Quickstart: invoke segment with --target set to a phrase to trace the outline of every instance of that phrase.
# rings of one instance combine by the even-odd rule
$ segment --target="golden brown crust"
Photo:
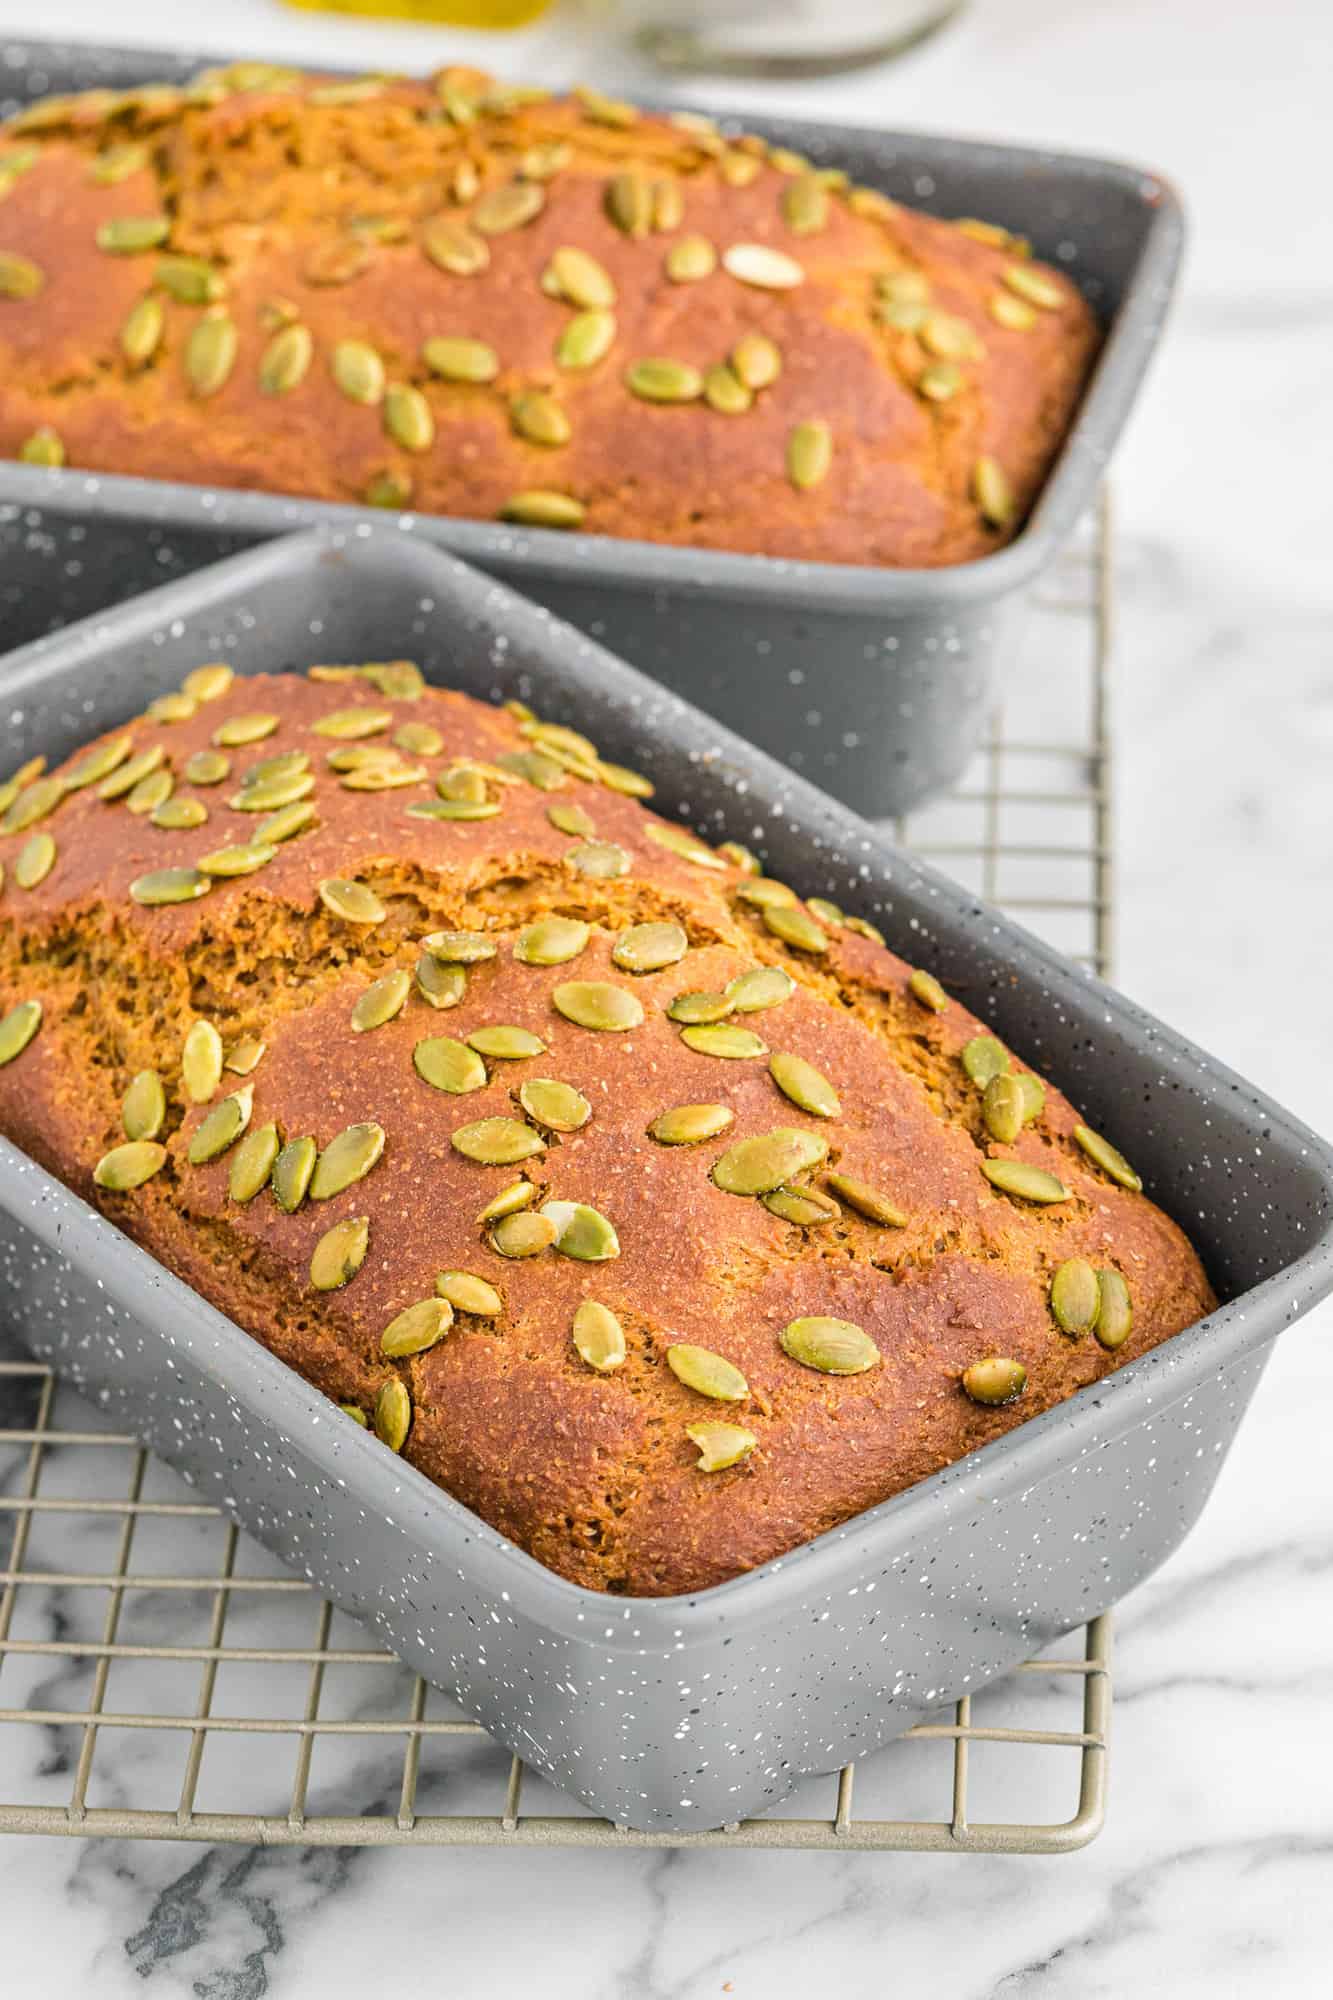
[[[55,866],[34,889],[18,887],[13,866],[33,827],[0,836],[0,1015],[27,998],[45,1010],[37,1037],[0,1071],[0,1128],[330,1396],[367,1410],[396,1373],[415,1403],[407,1457],[518,1544],[576,1583],[638,1595],[696,1590],[764,1562],[971,1451],[1199,1318],[1214,1302],[1198,1260],[1172,1221],[1095,1168],[1073,1140],[1076,1112],[1055,1090],[1012,1146],[993,1143],[960,1056],[979,1024],[956,1000],[936,1014],[911,995],[908,967],[872,937],[836,927],[818,956],[787,948],[737,894],[747,879],[735,867],[707,868],[655,843],[649,810],[593,782],[491,784],[500,814],[471,824],[407,816],[460,757],[488,763],[531,745],[514,717],[448,692],[388,701],[363,681],[330,686],[285,676],[241,682],[182,722],[132,724],[134,750],[164,746],[181,796],[208,806],[206,826],[170,832],[83,788],[36,824],[56,837]],[[205,1111],[185,1103],[179,1058],[186,1030],[196,1017],[268,1044],[253,1074],[253,1121],[326,1143],[349,1124],[374,1120],[388,1133],[382,1160],[335,1198],[284,1214],[266,1190],[244,1206],[228,1198],[229,1156],[192,1168],[185,1150]],[[875,1226],[852,1210],[806,1233],[713,1183],[709,1169],[732,1141],[781,1126],[817,1132],[837,1169],[885,1192],[907,1217],[904,1228]],[[229,806],[244,767],[294,749],[310,755],[320,824],[283,845],[266,867],[183,906],[141,908],[128,889],[145,870],[183,865],[252,833],[255,817]],[[803,1056],[837,1086],[838,1115],[815,1119],[780,1095],[763,1058],[724,1060],[689,1049],[664,1007],[680,991],[715,991],[755,963],[785,966],[797,984],[782,1004],[743,1018],[771,1050]],[[506,1262],[488,1244],[479,1211],[523,1170],[546,1198],[590,1203],[615,1224],[621,1255],[595,1264],[557,1254]],[[416,785],[374,794],[344,789],[312,724],[346,706],[434,726],[444,741]],[[461,1005],[438,1012],[415,994],[389,1024],[357,1035],[350,1012],[373,976],[415,963],[423,934],[454,926],[492,932],[498,956],[471,969]],[[514,1115],[513,1091],[534,1074],[575,1085],[593,1117],[520,1168],[476,1165],[451,1148],[452,1131],[487,1115]],[[1116,1353],[1060,1333],[1048,1304],[1052,1271],[1072,1256],[1122,1273],[1133,1297],[1134,1331]],[[167,1167],[133,1194],[95,1189],[92,1168],[120,1138],[124,1088],[142,1067],[157,1068],[167,1089]],[[479,1272],[504,1295],[498,1320],[460,1315],[438,1347],[411,1360],[386,1361],[379,1335],[448,1268]],[[524,1062],[490,1061],[486,1087],[456,1098],[429,1087],[412,1065],[416,1042],[500,1023],[532,1029],[548,1051]],[[831,1314],[864,1327],[881,1358],[866,1374],[826,1377],[788,1358],[777,1336],[800,1314]],[[644,1023],[623,1035],[577,1027],[552,1006],[552,989],[569,978],[613,981],[642,1001]],[[279,718],[221,785],[190,785],[183,767],[228,717],[257,711]],[[676,1379],[663,1358],[673,1340],[706,1346],[743,1370],[751,1395],[739,1406],[708,1401]],[[314,1244],[336,1220],[360,1214],[371,1222],[366,1262],[343,1290],[316,1293],[307,1277]],[[616,932],[646,918],[680,922],[690,950],[666,970],[631,976],[610,959]],[[555,968],[516,961],[513,941],[525,924],[554,911],[595,925],[585,952]],[[629,859],[619,879],[587,877],[567,858],[580,844],[550,824],[551,805],[578,805]],[[628,1338],[625,1366],[600,1376],[578,1357],[570,1327],[585,1298],[612,1308]],[[1004,1154],[1056,1171],[1071,1199],[1040,1209],[992,1190],[980,1162]],[[665,1108],[711,1101],[735,1112],[728,1134],[698,1147],[657,1145],[646,1129]],[[1002,1409],[976,1406],[959,1387],[963,1369],[996,1352],[1027,1368],[1026,1392]],[[699,1472],[687,1425],[739,1421],[759,1439],[749,1460],[715,1475]],[[334,875],[371,883],[388,913],[376,927],[353,927],[321,906],[318,885]]]
[[[890,203],[829,190],[823,226],[798,234],[783,213],[799,163],[642,115],[625,131],[592,121],[577,100],[549,100],[453,123],[433,85],[393,82],[358,103],[322,104],[318,78],[285,87],[118,99],[83,98],[30,131],[22,118],[0,135],[0,164],[35,151],[0,203],[0,253],[32,260],[46,279],[34,297],[0,297],[0,451],[16,457],[35,432],[55,431],[70,465],[358,502],[387,477],[423,512],[495,519],[518,492],[550,489],[577,499],[592,532],[698,547],[893,567],[956,564],[994,551],[1020,524],[1068,427],[1097,345],[1092,314],[1066,276],[1029,262],[1001,230],[995,242]],[[634,399],[624,381],[631,362],[660,355],[705,372],[754,331],[778,344],[783,372],[742,414]],[[488,239],[489,268],[475,276],[441,270],[420,247],[432,220],[467,223],[486,194],[512,181],[545,147],[559,160],[534,220]],[[554,348],[576,309],[539,283],[554,251],[569,244],[592,253],[615,282],[616,342],[594,367],[558,367]],[[351,402],[334,383],[329,357],[345,339],[371,344],[392,382],[418,387],[430,407],[435,437],[425,451],[405,451],[385,434],[383,405]],[[153,291],[161,250],[115,256],[97,248],[96,231],[109,220],[162,214],[171,221],[166,251],[206,259],[223,278],[226,297],[201,307]],[[700,282],[672,283],[663,267],[669,247],[696,234],[716,248],[759,243],[798,261],[804,280],[791,290],[757,289],[719,268]],[[680,193],[680,220],[630,236],[607,216],[607,185],[624,172]],[[187,376],[186,347],[205,310],[228,317],[237,332],[236,360],[216,393],[195,394]],[[310,329],[314,353],[304,380],[284,395],[260,392],[260,361],[278,323],[275,308]],[[482,339],[498,354],[499,375],[479,385],[437,380],[421,358],[423,341],[443,334]],[[555,394],[569,419],[570,441],[546,447],[515,435],[509,405],[532,388]],[[831,469],[814,489],[796,490],[786,468],[792,429],[810,421],[830,427]],[[150,293],[165,305],[162,339],[148,360],[130,361],[119,344],[127,314]],[[884,323],[877,279],[913,273],[929,295],[915,327]],[[973,492],[978,460],[995,460],[1014,495],[1011,520],[984,521]],[[1017,264],[1052,290],[1021,328],[996,321],[993,302],[1026,311],[1004,276]],[[963,338],[956,392],[940,402],[921,392],[922,375],[942,362],[936,339]],[[143,164],[109,184],[90,177],[100,154],[141,144]],[[311,282],[311,262],[364,254],[361,272],[337,284]],[[448,72],[443,89],[480,95],[481,79]]]

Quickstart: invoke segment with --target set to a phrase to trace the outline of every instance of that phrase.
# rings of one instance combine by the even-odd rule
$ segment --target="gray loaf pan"
[[[413,656],[431,679],[491,701],[518,696],[652,776],[661,808],[715,841],[731,835],[756,847],[772,872],[869,918],[1046,1074],[1135,1160],[1152,1195],[1188,1227],[1226,1304],[1206,1320],[956,1465],[762,1569],[689,1598],[629,1599],[588,1592],[547,1571],[385,1448],[15,1148],[0,1141],[0,1310],[28,1344],[280,1556],[461,1704],[528,1764],[623,1826],[672,1833],[709,1828],[774,1806],[802,1775],[838,1768],[1085,1621],[1142,1580],[1171,1552],[1198,1515],[1263,1367],[1271,1337],[1333,1286],[1330,1149],[1257,1092],[839,806],[559,621],[450,557],[384,530],[281,539],[0,661],[7,766],[40,749],[57,758],[136,712],[203,660],[226,658],[241,674],[331,661]]]
[[[404,516],[405,531],[448,548],[520,588],[868,816],[900,814],[957,778],[981,736],[1001,671],[1020,631],[1025,597],[1096,490],[1158,337],[1179,261],[1183,227],[1177,199],[1156,175],[1098,159],[927,135],[867,131],[746,115],[744,126],[945,218],[971,215],[1006,223],[1077,280],[1107,329],[1106,347],[1069,437],[1030,519],[1011,546],[981,560],[941,570],[907,571],[785,561],[425,516]],[[256,540],[330,518],[347,522],[359,509],[189,485],[0,464],[0,551],[8,544],[16,601],[0,588],[0,621],[14,644]],[[17,43],[4,48],[6,109],[30,95],[191,75],[204,57]]]

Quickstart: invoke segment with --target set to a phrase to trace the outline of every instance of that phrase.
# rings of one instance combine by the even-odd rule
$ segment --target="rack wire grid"
[[[113,1432],[0,1328],[0,1548],[10,1525],[0,1596],[0,1832],[299,1845],[684,1846],[1059,1854],[1087,1844],[1104,1822],[1111,1695],[1109,1617],[1093,1619],[1075,1652],[1037,1659],[838,1774],[804,1782],[784,1812],[704,1834],[641,1834],[619,1830],[552,1789],[297,1577],[293,1577],[128,1436]],[[1111,954],[1111,825],[1108,678],[1112,599],[1111,517],[1104,497],[1037,595],[1004,708],[959,791],[893,828],[900,839],[1044,933],[1084,965],[1105,974]]]

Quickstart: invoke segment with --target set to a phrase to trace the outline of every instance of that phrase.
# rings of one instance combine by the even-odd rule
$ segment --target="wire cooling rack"
[[[803,1784],[785,1812],[706,1834],[635,1835],[618,1830],[553,1790],[300,1580],[287,1573],[128,1436],[111,1431],[44,1366],[22,1358],[0,1324],[0,1832],[305,1845],[688,1846],[1061,1853],[1088,1843],[1103,1824],[1111,1699],[1109,1618],[1093,1620],[1073,1648],[1035,1661],[836,1776]],[[1111,955],[1111,823],[1107,676],[1111,609],[1111,531],[1104,500],[1038,594],[1005,708],[960,790],[894,829],[901,839],[1101,973]]]

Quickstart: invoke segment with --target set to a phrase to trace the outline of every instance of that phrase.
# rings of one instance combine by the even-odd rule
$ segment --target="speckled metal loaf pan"
[[[713,840],[733,835],[756,847],[773,873],[871,918],[1127,1148],[1155,1197],[1191,1231],[1226,1304],[1203,1322],[943,1473],[751,1575],[688,1598],[626,1599],[590,1593],[545,1570],[379,1444],[47,1174],[0,1141],[0,1318],[225,1509],[552,1780],[630,1828],[708,1828],[774,1805],[801,1774],[836,1768],[1088,1619],[1142,1579],[1172,1550],[1200,1511],[1277,1331],[1333,1285],[1333,1153],[1272,1103],[841,808],[549,615],[449,557],[385,530],[278,541],[29,649],[5,662],[6,767],[40,748],[57,756],[130,716],[201,660],[225,657],[242,673],[335,660],[414,656],[432,679],[492,700],[513,695],[593,735],[607,754],[648,770],[662,806]]]
[[[936,571],[901,571],[775,560],[422,516],[404,518],[404,531],[450,548],[526,591],[865,814],[899,814],[956,779],[981,736],[999,674],[1020,630],[1024,599],[1098,486],[1159,334],[1179,259],[1183,227],[1177,199],[1156,175],[1086,157],[918,134],[883,133],[746,115],[743,124],[927,211],[992,218],[1030,236],[1036,250],[1076,278],[1109,332],[1097,372],[1034,513],[1012,546],[982,560]],[[193,486],[0,465],[0,501],[15,508],[0,537],[23,589],[18,604],[0,602],[11,644],[162,581],[168,568],[192,568],[256,539],[359,510]],[[98,50],[31,43],[0,50],[0,90],[9,101],[46,92],[187,76],[205,60],[153,51]]]

